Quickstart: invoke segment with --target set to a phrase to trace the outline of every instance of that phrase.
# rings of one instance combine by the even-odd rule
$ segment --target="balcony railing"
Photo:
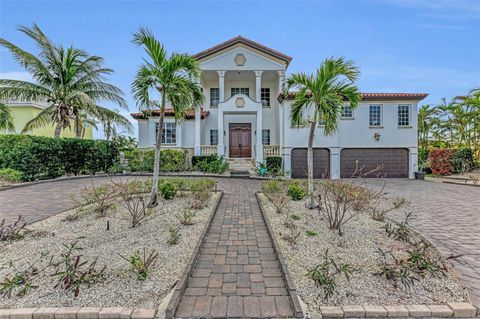
[[[201,145],[200,148],[201,155],[204,156],[215,154],[217,154],[217,145]]]
[[[280,156],[280,146],[278,145],[265,145],[263,146],[264,158],[271,156]]]

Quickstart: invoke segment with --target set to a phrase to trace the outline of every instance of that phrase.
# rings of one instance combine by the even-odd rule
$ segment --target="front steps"
[[[231,177],[244,178],[248,178],[251,176],[255,175],[255,164],[254,160],[249,158],[231,158],[229,159],[228,159],[230,174]]]

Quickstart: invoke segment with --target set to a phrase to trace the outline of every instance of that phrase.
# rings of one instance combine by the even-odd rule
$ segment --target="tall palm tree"
[[[167,101],[171,104],[175,114],[176,119],[182,119],[187,109],[193,107],[199,107],[204,100],[204,98],[199,81],[201,73],[198,61],[186,54],[173,53],[168,55],[164,47],[154,36],[148,29],[142,28],[133,35],[133,43],[139,46],[143,46],[148,58],[140,67],[132,84],[132,90],[138,106],[142,110],[150,111],[152,107],[155,107],[155,103],[152,104],[150,97],[150,91],[155,90],[160,97],[160,112],[155,147],[155,154],[153,180],[150,198],[148,206],[153,207],[158,204],[158,196],[157,192],[160,166],[160,155],[163,132],[164,116]]]
[[[342,109],[347,102],[352,109],[356,108],[361,98],[358,88],[354,84],[359,75],[359,70],[354,65],[354,61],[346,61],[342,58],[331,58],[324,60],[322,64],[317,70],[315,74],[308,75],[303,73],[292,74],[288,79],[286,83],[287,85],[284,93],[287,94],[291,88],[296,91],[294,100],[291,107],[291,116],[293,123],[300,125],[303,121],[302,113],[306,110],[306,114],[313,106],[313,115],[307,121],[309,128],[307,159],[308,180],[309,208],[314,208],[315,204],[314,196],[313,177],[313,145],[316,127],[320,120],[324,126],[324,134],[329,135],[333,134],[337,128]]]
[[[121,115],[117,110],[113,111],[108,109],[103,108],[103,112],[99,116],[100,121],[103,123],[104,129],[105,138],[108,142],[111,138],[115,138],[118,135],[117,130],[117,126],[121,127],[128,133],[133,133],[133,127],[130,121]]]
[[[71,126],[71,121],[77,119],[79,122],[82,113],[97,114],[97,101],[111,101],[123,108],[128,108],[121,89],[106,82],[104,76],[111,74],[114,70],[102,66],[103,58],[96,56],[90,56],[85,51],[71,47],[65,49],[63,46],[54,44],[41,30],[35,23],[31,28],[22,26],[17,29],[34,40],[40,50],[38,56],[23,50],[5,39],[0,38],[0,45],[8,49],[16,61],[29,72],[34,80],[34,83],[17,80],[0,79],[0,100],[12,99],[19,101],[28,101],[47,102],[48,106],[35,118],[26,124],[25,131],[51,124],[55,125],[54,137],[59,137],[63,129]],[[81,132],[77,125],[76,135],[78,138]]]
[[[424,105],[419,108],[418,113],[418,131],[419,141],[420,147],[424,148],[428,148],[430,133],[434,124],[434,118],[438,113],[438,109],[429,105]]]
[[[7,105],[0,103],[0,129],[14,130],[15,128],[13,122],[13,118],[9,109]]]

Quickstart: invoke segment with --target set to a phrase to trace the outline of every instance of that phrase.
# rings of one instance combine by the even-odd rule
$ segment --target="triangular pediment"
[[[286,69],[291,60],[291,57],[262,45],[246,38],[239,36],[203,51],[192,56],[200,61],[203,70],[237,69],[242,70],[275,70]]]

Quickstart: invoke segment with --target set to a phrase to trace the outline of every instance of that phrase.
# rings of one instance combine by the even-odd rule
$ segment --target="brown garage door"
[[[293,148],[291,155],[291,164],[292,178],[307,178],[307,148]],[[314,148],[314,161],[313,170],[314,178],[323,178],[329,175],[330,169],[330,157],[329,150],[321,148]]]
[[[365,173],[375,169],[379,165],[383,165],[381,172],[381,176],[393,178],[408,178],[408,169],[409,165],[407,149],[387,148],[358,148],[354,149],[343,149],[341,152],[341,177],[352,177],[355,171],[356,165],[356,161],[358,161],[358,167],[364,166],[363,171]],[[377,174],[371,174],[366,177],[377,177]]]

